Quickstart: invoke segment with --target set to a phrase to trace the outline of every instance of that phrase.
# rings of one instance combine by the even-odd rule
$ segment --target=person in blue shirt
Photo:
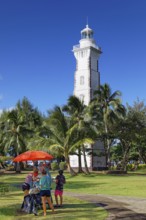
[[[43,165],[44,167],[44,169],[49,177],[52,179],[50,172],[50,165],[51,164],[47,163]]]
[[[51,178],[47,175],[45,174],[47,174],[46,170],[43,170],[42,173],[42,177],[40,179],[40,183],[39,181],[40,187],[40,191],[41,189],[40,194],[42,199],[42,203],[43,207],[44,216],[46,216],[46,201],[48,201],[48,203],[53,213],[54,213],[54,207],[51,200],[51,190],[50,192],[51,184]]]

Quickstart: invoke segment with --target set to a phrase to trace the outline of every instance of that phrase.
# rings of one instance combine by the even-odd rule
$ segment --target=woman
[[[33,181],[36,181],[38,176],[38,169],[35,165],[33,168]]]
[[[40,180],[40,189],[41,189],[40,193],[42,201],[43,208],[44,214],[45,217],[46,215],[46,201],[48,201],[48,203],[53,213],[54,213],[54,209],[53,205],[51,201],[51,194],[50,190],[51,184],[51,179],[47,174],[46,176],[46,172],[44,169],[42,172],[42,176]]]

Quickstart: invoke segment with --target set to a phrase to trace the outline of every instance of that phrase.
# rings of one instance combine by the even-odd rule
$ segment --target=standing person
[[[50,190],[51,184],[51,179],[47,174],[46,176],[46,172],[44,169],[42,172],[42,176],[39,183],[40,185],[40,189],[41,189],[40,193],[42,201],[43,206],[44,216],[46,216],[46,201],[48,201],[48,203],[53,213],[54,213],[54,209],[53,205],[51,201],[51,194]]]
[[[49,169],[50,171],[50,163],[46,163],[44,166],[44,169],[49,177],[52,179],[51,175]]]
[[[63,203],[63,186],[66,182],[65,176],[63,174],[63,170],[59,170],[59,175],[56,176],[56,185],[55,194],[56,206],[54,207],[62,207]],[[60,198],[60,204],[59,206],[58,199],[58,195]]]
[[[38,165],[38,169],[40,175],[44,169],[43,162],[39,162],[41,163]]]

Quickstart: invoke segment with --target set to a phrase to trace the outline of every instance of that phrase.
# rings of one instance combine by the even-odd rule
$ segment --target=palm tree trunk
[[[78,173],[83,173],[81,159],[81,148],[79,146],[78,153]]]
[[[17,162],[15,164],[15,169],[16,173],[21,173],[21,169],[20,164],[21,163]],[[17,157],[19,155],[18,151],[17,153]]]
[[[76,174],[76,173],[70,165],[70,162],[69,157],[65,157],[67,165],[68,170],[71,175],[71,176],[75,176]]]
[[[122,167],[120,168],[124,171],[128,170],[127,169],[127,166],[129,155],[130,146],[126,146],[125,148],[123,157],[121,163]]]
[[[84,159],[85,171],[87,174],[90,174],[87,164],[87,162],[85,150],[85,146],[83,145],[82,144],[83,155]]]
[[[109,170],[111,166],[110,153],[110,141],[108,137],[108,129],[107,124],[105,119],[105,123],[104,121],[105,125],[105,129],[106,137],[106,143],[107,147],[106,145],[107,151],[106,149],[107,155],[106,154],[107,161],[107,165]]]
[[[111,167],[110,153],[110,142],[108,138],[107,140],[107,161],[108,169],[112,168]]]

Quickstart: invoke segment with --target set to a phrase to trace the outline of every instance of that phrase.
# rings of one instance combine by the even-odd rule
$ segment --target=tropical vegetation
[[[113,92],[108,84],[103,84],[95,92],[94,97],[87,107],[85,106],[83,101],[74,96],[70,96],[64,106],[55,106],[52,110],[48,109],[47,115],[43,115],[38,109],[33,106],[29,100],[25,97],[17,102],[15,107],[11,110],[2,112],[0,116],[0,155],[14,157],[30,149],[30,150],[35,149],[44,150],[50,153],[56,158],[58,162],[66,162],[69,172],[73,175],[83,172],[89,173],[89,168],[87,165],[87,155],[91,155],[94,157],[102,157],[106,158],[106,164],[105,168],[112,169],[113,163],[122,170],[126,170],[129,163],[134,163],[136,168],[139,163],[146,163],[146,107],[143,101],[137,99],[132,106],[128,105],[124,106],[121,101],[121,91],[115,91]],[[78,155],[78,170],[74,170],[71,166],[70,159],[71,155]],[[101,153],[95,153],[93,147],[94,143],[98,144],[98,140],[103,143],[104,149]],[[16,164],[15,171],[20,171],[20,164]],[[81,155],[84,159],[84,170],[81,159]]]

